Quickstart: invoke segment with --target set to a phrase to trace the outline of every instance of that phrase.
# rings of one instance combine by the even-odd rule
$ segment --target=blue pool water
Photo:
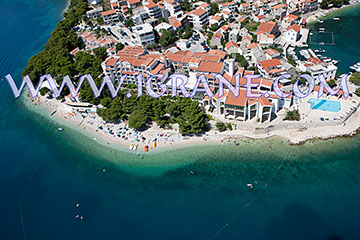
[[[313,109],[326,111],[333,112],[339,112],[341,109],[341,105],[339,101],[334,101],[322,99],[320,99],[312,98],[307,101],[309,108]]]

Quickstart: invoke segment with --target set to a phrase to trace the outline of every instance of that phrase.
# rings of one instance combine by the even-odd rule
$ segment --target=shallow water
[[[21,206],[26,239],[209,239],[233,217],[238,216],[214,239],[328,239],[332,234],[347,239],[360,239],[358,226],[360,211],[360,179],[359,175],[360,137],[321,141],[311,141],[299,146],[290,146],[280,139],[242,141],[238,147],[231,144],[207,145],[146,155],[142,158],[128,152],[114,150],[95,143],[92,139],[66,128],[64,132],[57,131],[59,125],[27,110],[21,102],[13,99],[8,86],[0,81],[0,132],[1,136],[0,175],[0,239],[24,239],[20,219]],[[29,58],[39,50],[60,18],[66,2],[53,0],[21,1],[1,1],[0,17],[3,24],[0,33],[0,76],[10,73],[18,77]],[[254,199],[257,199],[244,211],[240,210]],[[79,221],[74,218],[79,213],[85,220]],[[248,182],[254,184],[253,190],[247,187]],[[268,184],[262,194],[257,193]],[[80,207],[76,209],[75,204],[80,202]]]

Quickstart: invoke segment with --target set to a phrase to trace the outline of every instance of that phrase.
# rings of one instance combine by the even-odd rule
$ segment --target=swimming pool
[[[339,112],[341,109],[341,103],[338,101],[334,101],[322,99],[321,99],[312,98],[307,101],[307,106],[311,109],[321,110],[325,111],[334,112]]]

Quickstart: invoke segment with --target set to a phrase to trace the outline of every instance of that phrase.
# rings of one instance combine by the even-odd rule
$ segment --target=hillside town
[[[96,55],[100,48],[104,50],[105,56],[101,61],[102,72],[99,77],[108,76],[114,84],[119,83],[121,76],[127,75],[123,82],[129,87],[137,84],[136,76],[142,73],[144,84],[153,75],[161,76],[151,79],[153,90],[160,91],[159,84],[165,84],[168,90],[172,87],[168,77],[175,73],[181,73],[188,77],[187,88],[191,93],[200,75],[205,76],[213,93],[218,93],[219,81],[214,75],[220,74],[234,86],[235,76],[240,75],[240,86],[244,85],[246,81],[245,76],[249,74],[261,74],[259,78],[252,80],[258,85],[252,88],[253,93],[261,93],[261,97],[255,98],[247,97],[245,88],[241,87],[239,96],[235,97],[227,88],[223,96],[216,95],[209,97],[202,91],[191,98],[197,102],[211,122],[211,128],[216,128],[221,132],[225,130],[245,130],[251,132],[268,133],[273,130],[283,130],[288,128],[301,129],[323,126],[343,125],[359,107],[357,96],[353,94],[344,99],[340,90],[334,97],[327,93],[322,99],[317,99],[319,80],[321,74],[332,88],[339,84],[337,73],[337,60],[324,58],[320,55],[321,49],[312,50],[308,46],[308,41],[313,33],[306,26],[311,21],[321,21],[321,17],[326,14],[326,10],[321,9],[322,3],[316,0],[256,1],[232,1],[212,2],[180,0],[128,0],[112,0],[108,1],[88,0],[89,6],[85,16],[74,28],[83,45],[70,51],[76,63],[80,51]],[[291,94],[283,98],[274,93],[273,80],[284,73],[290,74],[292,78],[280,80],[280,86],[285,93],[290,93],[298,75],[305,73],[311,75],[316,81],[315,91],[303,100]],[[98,113],[110,106],[96,105],[97,110],[90,104],[84,104],[81,95],[74,98],[70,95],[64,97],[68,112],[84,112],[88,108]],[[299,83],[303,90],[307,88],[306,83]],[[350,90],[354,93],[356,87],[351,85]],[[327,44],[322,42],[319,46]]]

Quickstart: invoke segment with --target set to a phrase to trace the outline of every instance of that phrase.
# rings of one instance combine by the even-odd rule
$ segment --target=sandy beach
[[[115,124],[105,122],[95,113],[81,113],[75,109],[57,100],[39,96],[33,99],[28,98],[28,102],[31,103],[31,109],[65,126],[65,132],[67,127],[91,137],[95,142],[112,147],[135,152],[143,152],[147,145],[150,153],[159,149],[178,148],[192,146],[199,144],[229,142],[235,142],[243,138],[260,139],[275,137],[286,139],[292,144],[300,144],[310,139],[325,139],[342,136],[350,136],[357,133],[360,126],[360,115],[359,110],[349,114],[360,102],[360,98],[355,96],[350,100],[341,100],[342,106],[341,113],[335,114],[331,114],[307,109],[305,101],[291,108],[292,109],[300,109],[302,116],[300,122],[285,122],[282,120],[286,110],[281,112],[275,121],[260,124],[253,121],[249,123],[243,123],[236,121],[230,121],[234,126],[234,130],[230,131],[220,132],[216,130],[215,125],[216,121],[210,121],[213,129],[203,135],[199,136],[183,137],[178,131],[178,126],[175,124],[172,129],[163,129],[153,123],[151,127],[144,132],[140,132],[130,129],[126,121]],[[314,12],[304,15],[309,23],[341,9],[353,6],[358,3],[352,0],[350,5],[345,5],[340,8],[324,10],[320,9]],[[318,120],[323,117],[326,118],[325,122]],[[216,119],[222,121],[226,119]],[[342,120],[346,117],[346,121]]]
[[[75,109],[57,100],[39,96],[34,99],[27,99],[34,111],[54,120],[64,126],[65,131],[71,129],[79,132],[92,138],[97,143],[110,147],[135,152],[144,152],[145,146],[148,146],[148,152],[155,152],[159,149],[182,148],[202,144],[213,144],[225,142],[230,142],[235,144],[245,138],[258,139],[265,139],[273,137],[279,137],[288,140],[290,144],[300,144],[310,139],[325,139],[356,134],[360,126],[360,115],[359,111],[354,111],[344,124],[337,121],[328,121],[329,123],[307,121],[293,122],[287,123],[279,119],[277,122],[272,122],[273,126],[286,124],[286,128],[282,127],[266,132],[256,131],[270,125],[254,123],[249,125],[248,130],[238,127],[231,131],[218,132],[215,127],[201,136],[183,136],[178,133],[178,128],[175,124],[172,129],[163,129],[158,127],[154,122],[150,128],[143,132],[136,131],[128,127],[128,123],[124,121],[117,124],[109,123],[104,122],[96,113],[80,113]],[[304,116],[304,120],[308,118],[313,119],[323,116],[322,111],[315,111],[315,115]],[[360,101],[356,96],[356,102],[353,98],[346,101],[353,103],[349,107],[354,105]],[[210,121],[213,127],[217,121]],[[300,103],[295,107],[301,107]],[[245,123],[237,123],[241,126]]]

